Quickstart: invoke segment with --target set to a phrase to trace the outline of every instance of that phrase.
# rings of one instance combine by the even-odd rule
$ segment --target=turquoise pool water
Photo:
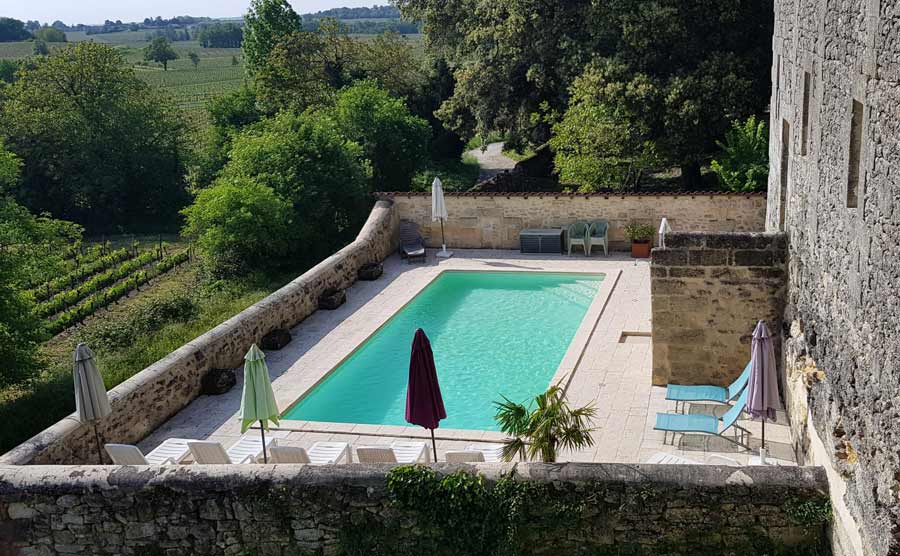
[[[452,271],[443,273],[356,350],[323,381],[283,415],[287,419],[368,424],[405,425],[405,401],[411,343],[416,329],[422,327],[430,339],[447,416],[440,427],[496,431],[494,402],[505,396],[514,401],[526,401],[547,388],[603,279],[602,273],[589,275],[525,272],[466,272]]]

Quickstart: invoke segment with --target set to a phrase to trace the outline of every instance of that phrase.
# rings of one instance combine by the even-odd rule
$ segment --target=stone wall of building
[[[665,248],[655,248],[651,253],[651,295],[653,358],[653,384],[709,384],[726,385],[737,377],[750,359],[751,336],[758,320],[765,320],[776,339],[776,351],[780,351],[780,334],[786,286],[785,275],[787,244],[785,235],[780,233],[711,233],[694,232],[666,234]]]
[[[112,414],[98,422],[98,432],[103,442],[136,443],[199,396],[201,379],[209,370],[234,368],[240,365],[247,349],[275,328],[290,328],[303,320],[316,310],[318,296],[329,287],[346,288],[355,281],[359,267],[369,262],[381,261],[396,250],[399,240],[399,220],[397,211],[390,201],[383,200],[377,202],[356,240],[274,293],[197,338],[120,384],[109,392]],[[62,420],[0,457],[0,465],[78,463],[96,461],[97,448],[93,430],[77,421],[73,415]]]
[[[487,543],[518,544],[512,554],[665,554],[673,556],[701,554],[810,556],[824,554],[827,483],[821,468],[590,464],[519,464],[482,464],[465,467],[440,464],[433,467],[440,476],[463,469],[482,476],[488,490],[503,479],[511,493],[510,480],[523,484],[522,505],[500,512],[478,511],[479,489],[472,487],[436,518],[423,498],[413,511],[387,487],[388,465],[297,466],[247,465],[147,467],[96,467],[30,466],[0,467],[0,553],[27,556],[67,554],[168,555],[218,555],[251,554],[282,556],[345,554],[458,554],[495,553]],[[479,523],[494,524],[516,512],[510,529],[480,528]],[[450,514],[460,521],[448,524]]]
[[[624,226],[631,221],[649,224],[656,230],[662,218],[667,217],[673,230],[710,231],[763,231],[765,223],[765,198],[758,194],[728,194],[714,193],[674,194],[670,193],[644,194],[626,192],[594,194],[536,193],[447,193],[445,197],[449,218],[443,227],[448,247],[471,248],[519,249],[519,231],[528,228],[564,227],[577,220],[607,219],[610,223],[609,239],[611,250],[629,250],[630,243],[623,233]],[[412,220],[420,226],[428,247],[441,247],[440,223],[431,220],[431,198],[429,193],[385,193],[380,195],[394,200],[402,219]]]
[[[856,522],[845,524],[850,537],[857,536],[861,547],[851,553],[879,556],[900,553],[900,390],[900,142],[900,5],[893,0],[776,0],[770,151],[772,161],[769,184],[767,230],[783,230],[789,235],[790,255],[786,321],[791,324],[785,366],[796,370],[788,405],[805,461],[826,466],[842,492],[834,503],[845,504]]]

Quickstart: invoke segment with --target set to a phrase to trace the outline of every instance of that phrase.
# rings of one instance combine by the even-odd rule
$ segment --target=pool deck
[[[641,463],[658,452],[672,453],[703,464],[711,454],[721,454],[746,465],[750,454],[720,439],[686,435],[674,446],[663,443],[663,433],[653,430],[656,412],[674,411],[674,404],[665,400],[665,389],[651,386],[650,281],[648,260],[635,260],[623,253],[611,253],[609,257],[524,255],[516,251],[480,250],[457,250],[451,259],[436,259],[430,249],[426,263],[408,264],[395,255],[384,262],[384,276],[373,282],[357,282],[347,292],[347,302],[335,311],[317,311],[292,330],[293,341],[280,351],[266,353],[278,407],[286,409],[312,387],[444,270],[481,270],[603,273],[608,274],[553,380],[568,377],[567,397],[577,406],[592,402],[596,407],[594,447],[560,456],[561,461]],[[228,447],[240,437],[238,418],[243,373],[238,372],[238,385],[221,396],[201,396],[139,444],[145,452],[171,437],[218,440]],[[316,441],[345,441],[354,446],[391,444],[394,440],[428,439],[428,431],[415,427],[298,421],[284,421],[272,434],[282,444],[310,447]],[[436,429],[439,460],[446,451],[463,449],[470,444],[501,441],[502,433],[466,430]],[[779,413],[779,423],[767,425],[766,434],[770,454],[789,464],[792,457],[789,428]],[[751,444],[758,439],[758,423],[740,422],[753,433]],[[712,411],[712,407],[694,406],[695,411]]]

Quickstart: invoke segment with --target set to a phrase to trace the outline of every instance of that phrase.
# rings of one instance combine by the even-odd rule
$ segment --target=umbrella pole
[[[442,237],[442,251],[446,253],[446,245],[444,233],[444,228],[443,223],[444,225],[444,219],[440,218]]]
[[[97,443],[98,457],[98,461],[101,466],[103,463],[103,455],[100,437],[96,424],[96,422],[91,422],[94,430],[96,443]]]
[[[436,448],[436,444],[434,432],[434,429],[430,429],[432,442],[433,446],[433,457],[434,455],[433,462],[437,463],[436,462],[438,461]]]
[[[264,463],[268,463],[267,462],[266,443],[265,438],[264,424],[262,420],[260,420],[260,425],[262,444]]]

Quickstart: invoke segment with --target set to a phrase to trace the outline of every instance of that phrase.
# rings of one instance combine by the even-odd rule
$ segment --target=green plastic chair
[[[608,230],[609,226],[607,220],[601,219],[590,222],[589,231],[589,238],[590,240],[588,250],[592,250],[595,245],[602,245],[605,257],[608,256]]]
[[[586,256],[590,256],[590,240],[589,227],[587,223],[582,221],[578,221],[568,226],[567,241],[568,253],[571,257],[573,246],[581,246]]]

